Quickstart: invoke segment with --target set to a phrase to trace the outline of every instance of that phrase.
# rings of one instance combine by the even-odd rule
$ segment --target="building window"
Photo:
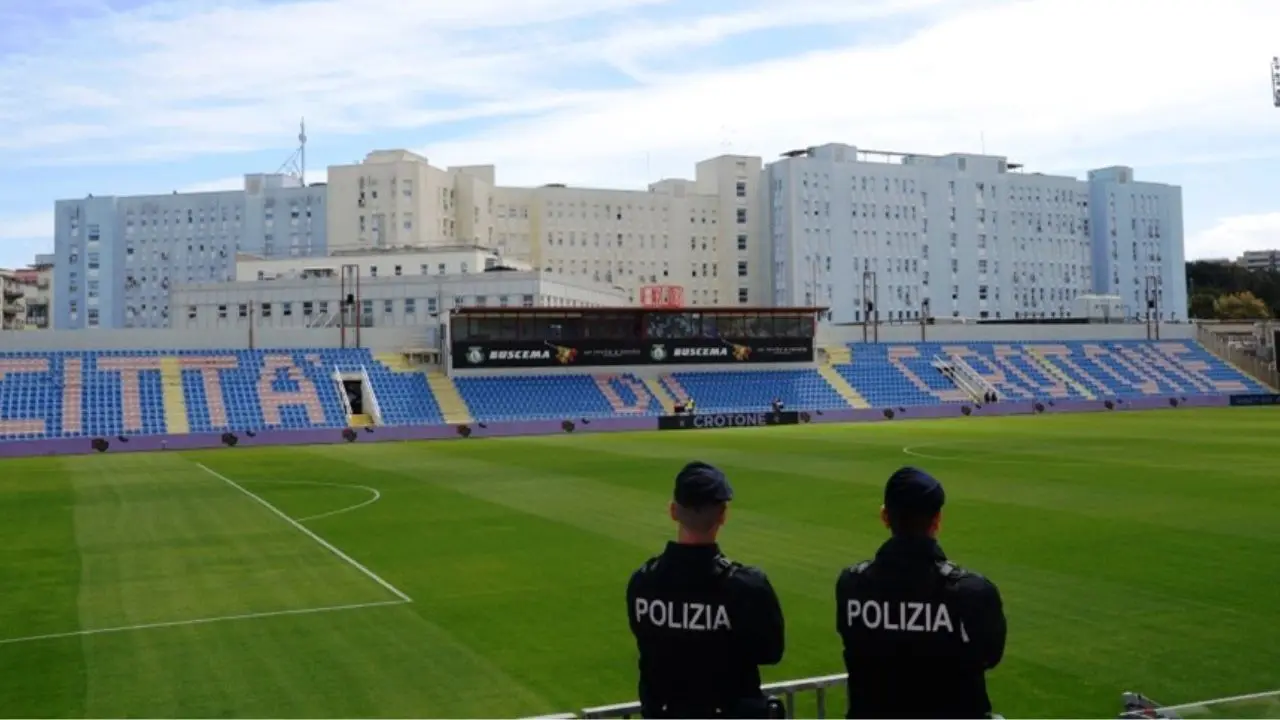
[[[749,296],[749,292],[747,288],[738,288],[738,302],[741,304],[747,304]]]
[[[292,315],[292,302],[283,302],[282,305],[282,314],[287,317]]]
[[[433,297],[434,298],[427,298],[427,309],[428,313],[434,315],[438,313],[437,299]]]
[[[416,300],[413,298],[406,298],[404,301],[405,311],[406,315],[411,315],[415,314],[416,310]]]
[[[534,307],[534,296],[530,294],[526,294],[522,296],[522,307]]]
[[[746,234],[739,234],[737,237],[737,247],[739,251],[747,251],[748,237]]]
[[[238,318],[246,318],[248,313],[247,304],[239,304],[238,309]]]
[[[329,312],[328,301],[320,301],[318,305],[318,310],[319,314],[324,315]]]
[[[745,224],[747,221],[747,211],[743,208],[739,208],[736,213],[737,217],[737,222],[740,224]]]
[[[197,318],[198,314],[198,309],[196,305],[189,305],[187,309],[187,316],[189,320],[193,320]]]
[[[741,198],[746,198],[746,183],[741,181],[736,183],[736,197]]]
[[[739,277],[744,277],[748,276],[748,263],[745,261],[739,261],[737,264],[737,273]]]
[[[509,296],[505,295],[501,295],[499,298],[499,303],[500,307],[509,307]]]
[[[310,301],[304,301],[302,304],[302,312],[305,317],[310,317],[313,313],[313,303]]]
[[[376,278],[378,275],[378,271],[376,266],[371,266],[370,269],[370,276]]]
[[[224,303],[224,305],[217,305],[218,319],[227,319],[227,307]]]
[[[261,314],[263,318],[270,318],[271,314],[272,308],[270,303],[263,303],[261,307]]]
[[[99,318],[100,320],[99,310],[95,308],[88,309],[87,318],[88,326],[95,327],[99,325]]]
[[[397,276],[401,276],[402,274],[402,266],[400,265],[395,265],[394,268],[394,275]]]
[[[384,300],[383,306],[383,310],[384,314],[390,315],[394,313],[394,305],[393,300]]]
[[[477,295],[476,298],[476,306],[483,307],[487,306],[487,296],[483,295]]]

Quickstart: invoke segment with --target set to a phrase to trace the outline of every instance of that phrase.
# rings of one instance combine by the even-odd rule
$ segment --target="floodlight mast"
[[[1271,63],[1271,83],[1273,98],[1273,103],[1274,107],[1280,108],[1280,57],[1273,56]]]

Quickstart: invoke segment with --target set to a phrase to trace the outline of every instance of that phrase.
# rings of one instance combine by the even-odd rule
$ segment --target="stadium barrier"
[[[596,418],[440,425],[384,426],[360,428],[325,428],[301,430],[233,430],[222,432],[169,435],[136,435],[0,441],[0,458],[80,454],[99,452],[135,452],[208,449],[230,447],[275,446],[460,439],[581,433],[683,429],[671,426],[684,418],[721,418],[717,427],[745,427],[783,424],[881,422],[898,420],[1012,416],[1023,415],[1168,409],[1261,404],[1256,401],[1240,401],[1236,398],[1276,398],[1280,396],[1170,396],[1151,398],[1078,401],[1012,401],[983,405],[969,403],[827,411],[783,411],[788,421],[758,423],[760,416],[779,416],[771,411],[658,417]],[[734,418],[754,419],[739,424]]]
[[[816,701],[816,713],[813,717],[820,719],[827,718],[827,707],[828,691],[837,688],[843,688],[848,677],[847,673],[819,676],[767,684],[762,687],[764,694],[781,697],[786,708],[788,718],[796,718],[796,697],[803,693],[814,692]],[[624,703],[583,709],[578,716],[585,719],[628,718],[640,715],[640,704],[636,702]],[[550,717],[574,717],[572,714]],[[837,710],[837,716],[843,714]]]

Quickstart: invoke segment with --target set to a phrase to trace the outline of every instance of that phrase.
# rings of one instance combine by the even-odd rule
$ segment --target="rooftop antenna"
[[[1273,56],[1271,63],[1271,83],[1273,98],[1273,105],[1280,109],[1280,57]]]
[[[295,150],[276,171],[277,174],[287,174],[297,178],[302,186],[306,187],[306,149],[307,137],[305,127],[305,118],[300,120],[299,133],[297,137],[299,145]]]

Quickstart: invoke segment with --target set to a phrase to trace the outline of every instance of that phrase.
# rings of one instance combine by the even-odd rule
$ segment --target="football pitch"
[[[674,534],[666,510],[675,471],[694,458],[720,465],[738,493],[721,544],[731,557],[764,567],[779,593],[787,619],[788,646],[783,664],[766,670],[766,682],[842,672],[833,589],[840,568],[871,556],[886,534],[876,517],[885,478],[901,464],[916,464],[941,478],[948,492],[941,542],[951,558],[994,579],[1003,594],[1010,632],[1005,661],[988,678],[995,709],[1011,717],[1117,716],[1121,690],[1135,690],[1171,704],[1280,689],[1280,414],[1270,409],[1231,409],[622,434],[65,457],[0,462],[0,714],[19,717],[525,717],[629,700],[635,695],[635,648],[627,628],[624,592],[629,573]],[[1280,705],[1232,706],[1236,716],[1280,716]]]

